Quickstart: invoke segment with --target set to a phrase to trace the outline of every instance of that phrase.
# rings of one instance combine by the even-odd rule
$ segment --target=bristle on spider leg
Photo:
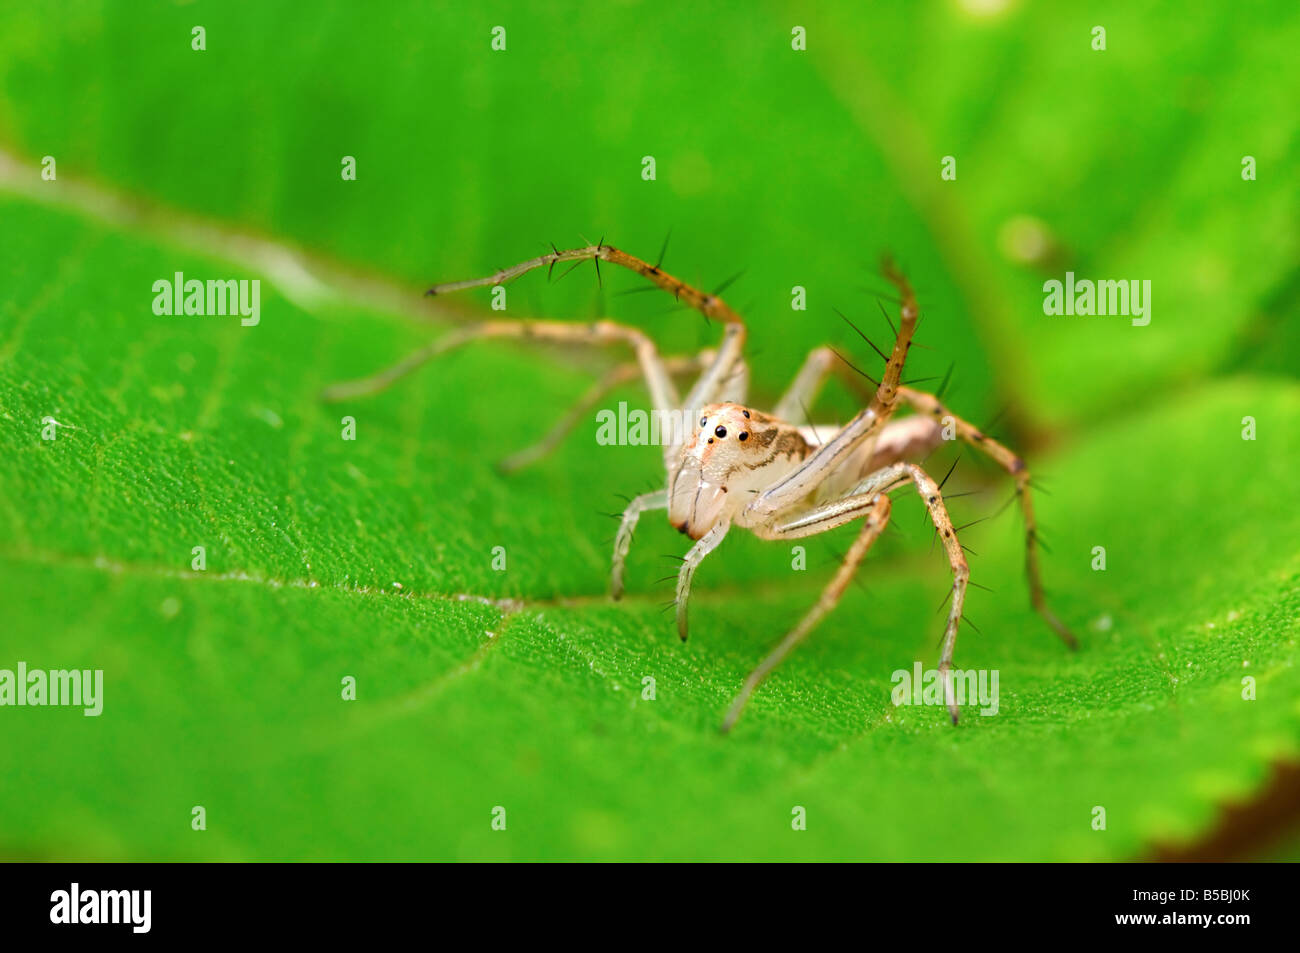
[[[988,434],[992,433],[993,429],[1004,419],[1009,412],[1011,408],[1009,404],[1003,404],[997,411],[989,421],[980,428],[984,434]]]
[[[882,360],[888,361],[889,357],[860,329],[846,316],[837,309],[831,309],[873,349]]]
[[[714,297],[719,296],[747,272],[748,265],[725,280],[711,292]]]
[[[1019,496],[1020,492],[1018,487],[1012,494],[1007,501],[1003,503],[993,515],[993,518],[999,517],[1010,505],[1016,501]]]
[[[950,362],[949,366],[938,389],[935,394],[936,400],[941,400],[951,382],[952,377],[955,367],[955,362]]]
[[[937,608],[935,614],[941,612],[951,598],[955,587],[950,586],[945,594],[943,599]]]
[[[588,259],[579,259],[573,262],[556,280],[557,283],[562,280],[575,269],[585,263]]]
[[[962,457],[961,452],[958,451],[957,458],[953,460],[953,466],[948,468],[948,472],[944,473],[944,479],[939,481],[939,489],[943,491],[944,485],[948,481],[948,477],[952,476],[954,469],[957,469],[957,464],[961,463]]]
[[[888,314],[879,300],[881,296],[877,294],[877,303],[880,310],[891,330],[895,338],[897,337],[897,330]],[[934,348],[914,338],[911,342],[910,347],[933,351]],[[887,298],[885,299],[895,302],[901,306],[902,302],[898,299]],[[917,326],[919,327],[921,315],[918,312],[917,321]]]
[[[866,594],[871,595],[870,590],[862,582],[856,571],[850,578],[856,587]],[[835,565],[842,565],[845,561],[845,556],[831,547],[827,547],[828,551],[836,560]]]
[[[877,386],[880,386],[880,382],[876,379],[859,368],[847,359],[841,354],[833,348],[830,349],[834,355],[841,361],[852,370],[861,376],[870,381]]]
[[[657,270],[662,266],[673,230],[671,226],[663,242],[657,259],[654,268]]]
[[[816,440],[819,445],[822,443],[820,436],[817,432],[815,426],[812,422],[811,415],[805,403],[800,399],[800,406],[803,412],[805,420],[810,429],[812,429]]]
[[[902,300],[888,292],[883,292],[875,288],[868,286],[861,286],[859,289],[879,300],[883,300],[888,301],[893,304],[901,306]]]
[[[891,331],[896,339],[898,332],[888,314],[885,310],[883,305],[878,300],[878,303],[880,310],[891,330]]]

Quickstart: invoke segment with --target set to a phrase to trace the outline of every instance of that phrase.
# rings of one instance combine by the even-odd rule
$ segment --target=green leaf
[[[934,662],[945,570],[914,507],[899,503],[901,535],[872,556],[839,610],[760,692],[733,737],[716,734],[720,715],[745,673],[813,600],[845,538],[809,541],[810,571],[792,573],[787,549],[736,538],[698,574],[693,641],[682,646],[657,607],[655,554],[682,548],[668,525],[646,519],[625,604],[607,604],[599,501],[654,475],[654,453],[629,447],[600,453],[576,435],[554,458],[513,480],[494,475],[490,463],[539,431],[536,411],[578,392],[569,373],[519,352],[487,347],[460,353],[383,397],[340,410],[317,402],[320,384],[387,352],[412,332],[358,312],[312,317],[268,291],[257,328],[219,317],[156,317],[146,311],[152,275],[213,273],[221,264],[16,201],[2,211],[29,239],[30,254],[8,273],[0,386],[6,454],[0,467],[8,624],[0,659],[105,670],[105,714],[88,719],[75,710],[9,709],[0,771],[25,780],[5,803],[6,850],[27,857],[792,857],[1119,858],[1205,828],[1218,801],[1250,792],[1270,760],[1294,754],[1300,719],[1294,662],[1300,571],[1293,544],[1300,516],[1279,498],[1300,448],[1300,388],[1285,382],[1226,381],[1133,414],[1043,462],[1053,493],[1038,500],[1055,554],[1046,567],[1059,611],[1085,632],[1082,652],[1069,655],[1025,606],[1014,516],[971,528],[975,578],[997,591],[973,593],[969,613],[984,634],[962,633],[959,663],[1000,670],[1001,712],[950,727],[940,709],[892,707],[892,672]],[[955,503],[957,518],[988,511],[1009,487],[994,480],[989,495]],[[489,829],[493,806],[507,807],[509,837]],[[208,809],[209,831],[188,829],[192,805]],[[790,831],[792,806],[809,809],[809,830]],[[358,440],[341,439],[342,412],[356,415]],[[1241,675],[1258,678],[1258,700],[1241,700]],[[506,546],[509,571],[492,571],[492,546]],[[49,414],[65,425],[44,442],[38,422]],[[1105,573],[1089,569],[1094,544],[1108,549]],[[340,700],[342,677],[358,679],[358,701]],[[1257,417],[1259,440],[1240,439],[1244,415]],[[195,545],[207,547],[207,571],[189,569]],[[1090,811],[1105,806],[1109,830],[1093,832]],[[644,677],[655,678],[656,700],[641,700]],[[518,612],[481,602],[519,598]]]
[[[18,8],[0,15],[0,502],[0,665],[104,670],[104,711],[2,706],[0,854],[41,859],[623,858],[1126,859],[1205,836],[1223,804],[1249,800],[1300,745],[1296,636],[1300,623],[1300,509],[1292,501],[1300,444],[1294,341],[1298,119],[1287,98],[1300,20],[1283,4],[1263,28],[1224,3],[1172,28],[1158,10],[1118,3],[1088,15],[1109,26],[1109,50],[1089,50],[1090,21],[1024,5],[984,22],[955,5],[808,11],[809,50],[790,51],[790,12],[667,4],[511,10],[508,53],[489,52],[489,22],[468,7],[385,4],[381,14],[328,3],[307,23],[292,3],[195,9],[68,3],[59,16]],[[936,664],[947,569],[916,500],[905,499],[837,610],[760,690],[730,737],[716,728],[745,675],[819,597],[854,529],[807,540],[808,570],[794,571],[790,548],[735,534],[697,573],[688,644],[660,611],[683,539],[656,513],[639,527],[623,603],[607,601],[610,512],[663,479],[654,449],[595,446],[586,421],[551,457],[507,479],[493,465],[541,436],[614,358],[489,344],[458,350],[378,397],[327,406],[317,396],[327,384],[373,372],[447,330],[443,319],[486,314],[486,294],[422,303],[422,284],[477,275],[585,234],[652,259],[672,228],[666,267],[707,289],[748,266],[726,296],[749,320],[756,404],[771,402],[811,347],[831,340],[865,365],[875,357],[830,310],[842,308],[883,346],[874,259],[891,248],[918,285],[924,316],[908,376],[940,375],[956,360],[952,408],[981,424],[1010,402],[1009,436],[1034,469],[1051,601],[1083,642],[1069,654],[1028,606],[1016,508],[963,531],[975,581],[956,661],[999,673],[999,714],[950,724],[941,708],[893,706],[893,673]],[[511,315],[615,316],[651,330],[670,354],[714,344],[716,331],[657,294],[619,296],[636,277],[582,269],[555,285],[535,273],[508,287]],[[1154,321],[1047,318],[1041,282],[1069,268],[1086,276],[1153,279]],[[174,275],[262,279],[261,320],[154,315],[152,283]],[[968,451],[948,484],[958,525],[999,512],[1011,483]],[[1036,219],[1059,253],[1020,265],[1002,248],[1009,221]],[[851,395],[830,387],[825,420],[852,412]],[[206,21],[208,50],[189,49],[195,17]],[[808,288],[809,312],[790,311],[792,286]],[[340,180],[341,156],[358,157],[358,181]],[[1258,157],[1259,180],[1240,179],[1243,154]],[[946,154],[959,158],[955,183],[938,178]],[[641,180],[642,156],[657,156],[659,179]],[[44,155],[58,159],[57,181],[39,177]],[[954,456],[947,449],[925,464],[940,476]],[[193,806],[206,807],[207,831],[190,829]],[[491,830],[493,807],[507,809],[507,832]],[[641,387],[608,398],[641,404]]]

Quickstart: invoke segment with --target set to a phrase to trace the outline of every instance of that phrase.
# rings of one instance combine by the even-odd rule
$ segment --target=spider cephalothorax
[[[812,403],[829,373],[844,366],[829,348],[815,349],[770,414],[761,412],[745,403],[749,374],[743,356],[745,323],[718,295],[702,293],[659,268],[605,244],[549,253],[483,278],[437,286],[429,294],[501,284],[540,266],[551,268],[559,262],[603,261],[633,270],[724,327],[719,346],[689,358],[663,358],[643,331],[607,320],[581,325],[557,321],[491,320],[460,328],[377,376],[331,387],[328,400],[375,392],[439,354],[479,337],[511,337],[588,344],[623,344],[632,348],[637,362],[614,369],[542,443],[510,459],[512,469],[553,448],[582,413],[610,389],[639,375],[645,379],[656,413],[695,421],[663,443],[666,486],[630,500],[615,538],[611,583],[615,599],[623,593],[623,567],[641,513],[664,508],[672,525],[694,541],[677,575],[677,628],[685,640],[693,572],[735,526],[770,540],[798,539],[857,522],[860,531],[820,599],[748,677],[723,722],[729,729],[762,679],[794,649],[837,604],[854,572],[891,517],[891,493],[911,486],[921,497],[949,562],[953,580],[939,666],[953,723],[959,714],[950,670],[970,572],[940,488],[917,462],[940,443],[944,430],[997,461],[1013,479],[1026,524],[1026,569],[1033,606],[1069,646],[1075,639],[1047,607],[1038,572],[1035,523],[1026,464],[1019,456],[951,412],[936,397],[902,385],[901,374],[920,314],[910,285],[889,262],[883,274],[899,290],[900,312],[895,341],[866,406],[841,428],[791,424]],[[673,377],[699,371],[699,377],[685,397],[679,397]],[[905,408],[913,415],[894,419]]]
[[[794,471],[810,452],[809,445],[798,430],[772,417],[733,403],[715,403],[702,408],[699,426],[682,448],[676,468],[670,473],[668,513],[670,522],[683,534],[697,540],[724,518],[745,526],[744,509],[754,494],[771,483],[774,478]]]

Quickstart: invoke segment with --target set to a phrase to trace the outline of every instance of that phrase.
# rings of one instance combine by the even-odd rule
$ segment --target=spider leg
[[[742,320],[719,296],[700,291],[658,267],[602,242],[596,245],[554,252],[525,261],[482,278],[440,284],[428,289],[427,295],[443,295],[456,291],[479,287],[501,285],[534,269],[564,261],[601,260],[635,271],[675,297],[701,312],[707,318],[743,325]]]
[[[838,359],[829,347],[819,347],[809,352],[795,377],[772,411],[773,416],[786,421],[802,420],[806,423],[812,422],[805,419]]]
[[[887,522],[889,509],[873,510],[875,502],[911,482],[920,495],[943,542],[953,575],[952,602],[944,633],[939,669],[951,718],[956,724],[958,714],[951,672],[953,656],[970,570],[936,482],[917,464],[899,462],[870,474],[858,484],[855,492],[841,499],[795,512],[769,529],[756,528],[754,532],[766,539],[791,539],[823,533],[867,514],[874,514],[880,525],[864,540],[868,527],[864,528],[841,569],[824,592],[818,603],[764,661],[749,676],[727,715],[724,731],[734,724],[753,691],[765,676],[793,650],[837,603],[861,558]],[[852,558],[860,542],[862,551]]]
[[[748,374],[742,359],[746,330],[742,318],[718,295],[698,290],[658,267],[601,242],[596,245],[548,253],[480,278],[441,284],[428,289],[428,295],[442,295],[471,288],[500,285],[542,266],[552,268],[558,262],[603,261],[632,270],[704,315],[705,319],[723,321],[725,328],[723,339],[684,403],[680,402],[651,342],[640,331],[605,320],[589,326],[585,334],[581,331],[563,332],[559,322],[518,322],[490,321],[476,327],[462,328],[429,345],[387,369],[365,379],[338,384],[326,389],[322,396],[329,402],[378,392],[435,357],[474,338],[489,336],[541,337],[554,340],[605,343],[612,339],[626,340],[635,347],[657,411],[684,411],[691,417],[701,405],[721,399],[743,399]],[[664,463],[671,469],[682,440],[664,444]]]
[[[839,469],[864,442],[874,438],[896,411],[903,366],[914,336],[919,313],[914,294],[906,278],[886,261],[884,274],[899,290],[902,303],[897,337],[875,394],[868,405],[837,433],[808,457],[802,465],[757,496],[746,508],[746,514],[755,521],[770,517],[804,499],[817,488],[830,472]]]
[[[955,528],[946,509],[939,486],[919,465],[907,462],[899,462],[868,475],[860,486],[860,490],[891,492],[910,481],[922,499],[945,549],[953,576],[951,604],[944,632],[938,671],[944,686],[945,698],[953,724],[959,720],[951,669],[956,638],[962,615],[969,574],[969,568]]]
[[[579,400],[552,428],[541,440],[512,454],[500,462],[499,469],[504,473],[512,473],[535,462],[554,450],[564,439],[610,391],[641,376],[641,370],[636,363],[624,363],[613,368],[589,388]],[[670,376],[678,376],[706,367],[713,357],[712,350],[707,350],[694,357],[663,358],[663,367]]]
[[[836,607],[862,560],[889,520],[891,505],[889,497],[884,494],[871,494],[839,522],[846,522],[860,517],[865,509],[867,518],[835,575],[823,591],[818,601],[776,647],[747,677],[741,690],[732,702],[721,728],[724,733],[729,731],[738,719],[752,694],[765,677],[774,669],[799,645],[824,617]],[[789,534],[784,538],[794,538],[797,534]]]
[[[805,417],[814,405],[827,378],[833,375],[839,376],[849,391],[869,399],[875,388],[864,393],[863,380],[865,375],[850,365],[833,348],[822,346],[810,351],[795,378],[781,397],[771,414],[783,420],[792,421]]]
[[[737,348],[726,365],[711,364],[705,368],[684,402],[684,414],[689,421],[705,404],[717,402],[729,402],[744,403],[748,394],[749,374],[748,367]],[[730,327],[724,336],[723,345],[727,344],[726,335],[731,333]]]
[[[685,641],[688,635],[688,605],[692,580],[696,568],[721,542],[730,528],[730,522],[719,522],[698,539],[695,544],[688,552],[679,571],[676,593],[676,620],[680,638]]]
[[[602,320],[583,325],[558,321],[490,320],[456,329],[379,373],[363,379],[336,384],[323,391],[322,398],[327,401],[337,401],[376,393],[433,359],[472,341],[488,338],[515,338],[574,344],[609,344],[624,343],[632,346],[647,382],[655,410],[675,409],[678,402],[676,390],[653,342],[640,330],[608,320]]]
[[[460,290],[501,284],[537,268],[550,267],[559,262],[588,260],[605,261],[638,273],[678,300],[697,310],[707,319],[725,323],[724,335],[712,364],[701,376],[680,407],[674,402],[673,409],[684,409],[691,413],[704,404],[716,400],[726,387],[735,385],[738,363],[741,359],[746,333],[744,322],[719,295],[701,291],[654,265],[602,242],[596,245],[550,253],[515,265],[483,278],[447,283],[429,289],[428,294],[441,295]]]
[[[875,434],[860,442],[850,455],[835,463],[818,488],[816,499],[836,499],[850,491],[863,475],[902,459],[919,459],[941,443],[941,427],[927,417],[915,416],[899,420],[889,419],[880,426]],[[850,392],[862,394],[865,373],[853,367],[831,347],[819,347],[809,353],[794,380],[773,411],[774,416],[787,421],[804,421],[799,429],[810,446],[816,447],[824,443],[823,434],[833,434],[839,429],[837,425],[815,426],[808,415],[827,378],[833,374],[841,378]]]
[[[667,490],[658,490],[635,497],[624,510],[621,523],[615,541],[611,575],[611,588],[612,598],[616,600],[622,598],[624,564],[632,543],[634,533],[642,511],[664,509],[668,506]]]
[[[1041,580],[1037,548],[1037,528],[1030,492],[1030,474],[1022,458],[966,421],[952,414],[935,396],[904,387],[899,390],[899,398],[918,412],[938,422],[945,417],[952,417],[957,435],[964,441],[984,453],[1005,469],[1016,482],[1016,491],[1026,523],[1026,542],[1025,569],[1033,607],[1066,644],[1073,649],[1078,645],[1076,638],[1051,610],[1047,603]]]

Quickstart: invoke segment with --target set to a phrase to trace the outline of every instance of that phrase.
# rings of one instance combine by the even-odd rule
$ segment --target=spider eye
[[[707,424],[707,417],[703,418],[701,418],[700,422],[700,426],[703,427]]]
[[[744,441],[748,439],[749,434],[746,432],[741,432],[738,436],[739,441]]]
[[[745,418],[750,418],[750,412],[747,410],[743,410],[742,412]],[[741,439],[744,439],[744,435],[742,435]]]
[[[727,432],[724,426],[719,425],[715,430],[715,433],[718,438],[725,438]]]

